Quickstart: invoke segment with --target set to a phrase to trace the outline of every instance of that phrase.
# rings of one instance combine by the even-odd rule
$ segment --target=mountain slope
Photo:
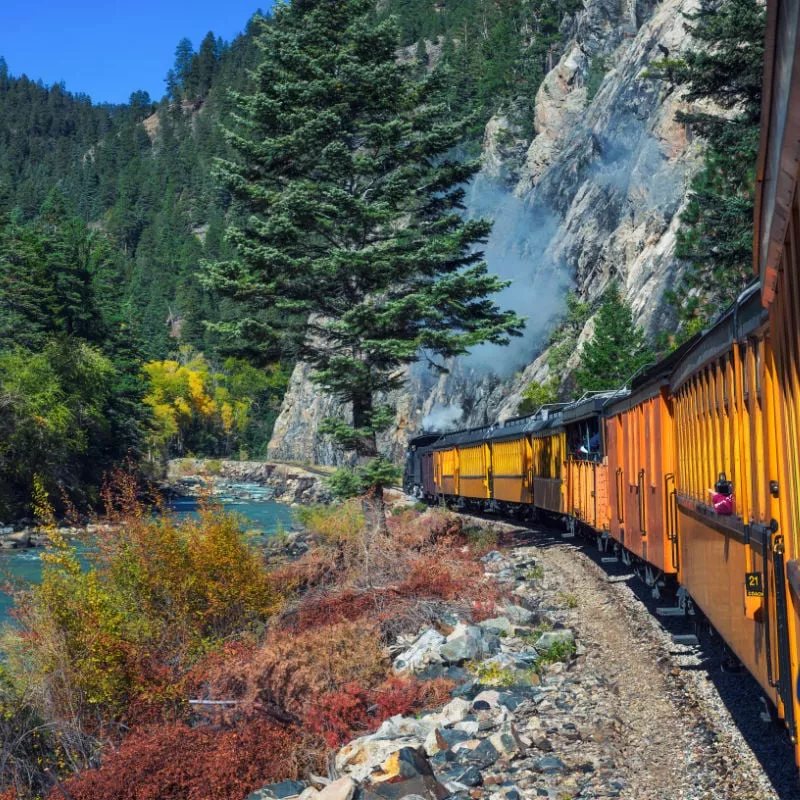
[[[660,81],[647,79],[643,71],[669,53],[673,57],[690,45],[682,15],[697,9],[696,0],[666,0],[662,3],[587,1],[584,9],[565,19],[561,29],[566,42],[560,58],[538,88],[535,105],[535,135],[520,165],[514,156],[522,136],[517,126],[498,115],[487,125],[483,148],[485,181],[496,179],[514,187],[495,204],[506,236],[509,214],[513,215],[512,243],[489,257],[489,268],[506,275],[513,259],[516,282],[505,299],[527,316],[535,333],[510,352],[497,350],[453,364],[450,375],[435,377],[419,366],[413,370],[406,393],[399,397],[396,427],[387,438],[396,459],[401,456],[407,436],[445,416],[452,425],[471,426],[516,414],[522,388],[533,380],[543,380],[549,372],[547,353],[542,353],[547,329],[562,306],[564,290],[571,284],[582,299],[596,301],[612,280],[618,279],[639,321],[652,337],[675,323],[662,298],[678,277],[680,267],[674,254],[678,215],[686,202],[691,176],[699,169],[703,148],[674,117],[682,103],[679,93]],[[316,434],[322,417],[347,411],[313,392],[305,365],[297,365],[269,449],[274,457],[330,463],[346,462],[346,454],[336,452]],[[500,362],[518,372],[510,377],[496,376],[484,367],[485,363]],[[590,335],[592,324],[589,320],[578,341]]]

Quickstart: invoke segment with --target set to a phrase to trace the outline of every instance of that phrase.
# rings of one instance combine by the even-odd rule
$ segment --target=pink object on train
[[[724,515],[732,515],[734,512],[734,498],[733,494],[723,494],[716,492],[711,493],[712,504],[717,514]]]

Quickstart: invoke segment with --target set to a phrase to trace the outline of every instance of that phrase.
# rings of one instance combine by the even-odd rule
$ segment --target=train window
[[[599,417],[592,417],[586,420],[581,421],[570,427],[569,436],[569,454],[575,458],[581,460],[598,461],[602,459],[602,440]]]

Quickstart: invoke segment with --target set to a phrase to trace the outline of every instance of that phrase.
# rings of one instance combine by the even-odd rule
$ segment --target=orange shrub
[[[356,684],[368,688],[378,685],[387,673],[388,661],[381,647],[379,631],[368,624],[361,622],[339,624],[314,630],[299,632],[276,630],[270,632],[263,644],[251,652],[244,652],[241,658],[228,658],[214,669],[211,665],[205,675],[196,674],[197,686],[196,691],[210,698],[240,700],[242,710],[261,709],[276,710],[297,718],[303,714],[307,703],[328,692],[338,691],[348,684]]]
[[[305,777],[308,770],[325,771],[324,743],[299,729],[281,726],[264,719],[250,719],[233,729],[221,730],[173,723],[133,732],[123,742],[118,751],[108,752],[99,769],[87,771],[64,786],[74,800],[241,800],[253,791],[267,783],[284,779]],[[47,800],[63,800],[63,794],[53,788]]]

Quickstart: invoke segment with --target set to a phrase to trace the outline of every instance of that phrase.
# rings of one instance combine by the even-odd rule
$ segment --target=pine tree
[[[687,31],[700,46],[690,50],[680,59],[667,59],[657,64],[649,74],[683,86],[683,98],[691,104],[709,100],[723,109],[724,113],[715,114],[702,111],[679,112],[677,118],[708,142],[704,166],[693,180],[688,203],[681,215],[676,254],[687,263],[681,283],[669,298],[685,324],[684,337],[690,336],[732,302],[752,278],[752,229],[756,160],[758,148],[765,17],[765,7],[757,0],[730,0],[721,4],[704,4],[697,13],[688,15]]]
[[[576,384],[580,392],[620,389],[635,373],[654,359],[643,330],[636,326],[631,307],[624,301],[616,282],[605,292],[602,303],[595,318],[594,336],[582,348],[580,368],[575,373]]]
[[[468,120],[450,120],[443,106],[429,104],[430,81],[413,82],[411,69],[396,64],[397,31],[392,20],[374,22],[371,0],[298,0],[277,10],[274,24],[263,29],[260,44],[264,58],[257,71],[255,93],[239,97],[240,128],[227,134],[241,160],[219,163],[219,176],[249,214],[247,224],[231,226],[227,238],[238,248],[239,260],[209,265],[206,279],[221,292],[242,301],[243,317],[222,329],[246,342],[270,346],[279,338],[295,341],[297,355],[314,366],[316,384],[352,408],[352,425],[330,423],[328,432],[358,455],[358,472],[339,476],[338,488],[351,494],[367,493],[373,527],[385,524],[381,488],[398,477],[395,468],[378,453],[377,435],[393,418],[379,398],[403,385],[404,367],[422,358],[443,370],[443,361],[485,341],[504,343],[522,327],[515,313],[501,311],[490,297],[506,284],[488,273],[477,245],[488,237],[490,222],[462,218],[463,185],[479,170],[478,163],[460,163],[447,156],[463,136]],[[244,313],[252,307],[277,311],[269,322]]]
[[[178,81],[182,86],[190,74],[194,52],[191,40],[185,37],[179,41],[176,48],[175,55],[175,60],[173,70]]]

